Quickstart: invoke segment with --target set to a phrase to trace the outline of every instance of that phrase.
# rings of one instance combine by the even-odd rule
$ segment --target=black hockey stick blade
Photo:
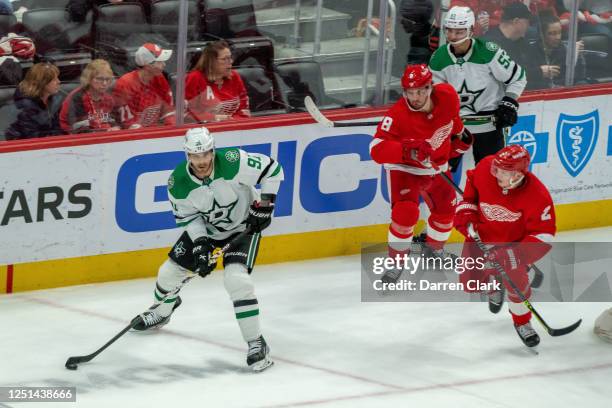
[[[80,363],[89,362],[126,333],[127,332],[140,322],[142,321],[142,317],[139,315],[132,320],[128,326],[118,333],[110,340],[97,350],[89,355],[81,356],[73,356],[68,358],[65,364],[66,369],[75,370]]]
[[[304,105],[306,109],[313,119],[318,123],[329,128],[340,127],[348,127],[371,126],[377,126],[381,122],[376,121],[358,122],[335,122],[331,120],[324,116],[310,96],[306,96],[304,100]]]
[[[546,330],[549,335],[556,337],[568,334],[574,331],[581,324],[582,318],[573,324],[564,328],[556,329],[549,326],[531,303],[528,298],[524,295],[499,263],[493,261],[492,263],[495,268],[499,272],[501,277],[509,284],[525,305]],[[487,250],[473,226],[472,224],[468,224],[468,233],[486,256]]]
[[[532,264],[528,267],[534,271],[534,275],[532,280],[531,281],[530,286],[533,288],[539,288],[541,285],[543,281],[544,276],[542,271],[534,264]]]
[[[546,327],[547,330],[549,334],[550,335],[554,337],[561,336],[571,333],[579,327],[583,319],[579,319],[578,321],[571,325],[564,328],[556,329],[548,327]]]

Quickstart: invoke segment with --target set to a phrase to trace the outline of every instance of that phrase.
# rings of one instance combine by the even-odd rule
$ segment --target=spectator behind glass
[[[231,53],[228,43],[224,41],[217,41],[208,45],[203,51],[193,71],[189,72],[186,78],[186,96],[188,107],[188,118],[197,122],[208,121],[220,121],[232,118],[250,117],[248,96],[243,82],[239,74],[232,70],[232,60]]]
[[[161,124],[168,125],[175,125],[175,116],[172,92],[163,72],[166,63],[172,56],[172,50],[166,50],[153,43],[147,43],[137,49],[135,56],[135,61],[139,68],[125,74],[118,79],[113,91],[115,102],[119,109],[121,127],[133,129],[142,127],[157,126]]]
[[[488,31],[488,30],[498,26],[500,22],[502,13],[502,7],[506,4],[512,2],[505,0],[451,0],[451,6],[465,6],[470,8],[475,14],[476,20],[474,31],[475,36],[481,36]]]
[[[12,140],[32,138],[63,134],[59,124],[59,111],[61,107],[62,98],[58,93],[60,89],[59,69],[50,63],[39,63],[32,66],[26,75],[24,80],[20,82],[14,96],[15,104],[19,111],[16,121],[6,130],[6,140]]]
[[[109,90],[113,80],[113,73],[108,62],[102,59],[96,59],[89,63],[83,71],[80,78],[81,86],[71,92],[64,100],[60,114],[60,126],[66,133],[75,133],[119,130],[119,114]]]
[[[581,36],[585,34],[603,34],[607,36],[609,40],[612,40],[612,1],[608,0],[576,0],[578,3],[578,34]],[[573,1],[567,0],[556,0],[556,8],[564,29],[568,28],[570,20],[570,11],[572,7]]]
[[[540,13],[538,17],[541,35],[541,38],[534,43],[530,45],[530,54],[534,62],[528,68],[528,89],[534,89],[560,87],[565,85],[565,78],[567,47],[562,41],[562,25],[560,19],[551,12],[547,10]],[[583,56],[580,52],[584,47],[583,41],[578,41],[576,44],[578,51],[574,76],[574,83],[584,83],[586,79],[586,64]]]
[[[413,64],[428,63],[431,53],[429,46],[429,35],[431,28],[430,20],[433,14],[433,5],[431,0],[402,0],[400,7],[401,23],[406,33],[411,34],[410,39],[410,49],[407,55],[407,64]]]
[[[483,37],[484,39],[494,42],[504,49],[515,62],[524,68],[529,67],[530,59],[528,44],[525,36],[529,27],[532,15],[529,9],[522,3],[513,3],[504,7],[502,12],[501,23],[496,27],[489,29]]]

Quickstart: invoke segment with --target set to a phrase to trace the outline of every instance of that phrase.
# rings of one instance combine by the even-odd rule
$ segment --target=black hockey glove
[[[261,206],[257,203],[253,203],[250,207],[249,214],[246,222],[248,226],[253,233],[258,233],[265,229],[271,224],[272,214],[274,209],[274,205],[266,206]]]
[[[210,264],[210,260],[213,252],[215,248],[212,244],[207,237],[199,237],[194,242],[194,246],[192,252],[194,258],[195,264],[195,272],[202,277],[206,277],[208,275],[214,270],[217,262]]]
[[[500,102],[497,108],[494,113],[496,128],[501,129],[512,126],[517,122],[519,105],[517,101],[510,97],[504,96]]]

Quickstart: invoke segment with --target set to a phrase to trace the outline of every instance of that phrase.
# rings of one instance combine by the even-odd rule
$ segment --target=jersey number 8
[[[390,131],[390,130],[393,120],[391,117],[384,117],[382,121],[380,126],[383,131]]]

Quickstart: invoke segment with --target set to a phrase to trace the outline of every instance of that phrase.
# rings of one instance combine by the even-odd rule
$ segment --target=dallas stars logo
[[[175,247],[173,251],[174,251],[175,256],[178,258],[185,254],[186,252],[186,250],[182,241],[180,241]]]
[[[233,209],[236,205],[238,200],[235,201],[225,206],[221,206],[214,198],[213,200],[213,206],[209,211],[203,212],[203,215],[208,222],[209,223],[215,226],[222,223],[227,223],[231,224],[232,222],[230,215]]]
[[[461,87],[458,92],[460,99],[460,105],[463,109],[464,107],[475,113],[479,112],[474,106],[477,100],[485,90],[484,88],[479,90],[472,90],[468,89],[467,85],[465,80],[464,80]]]

